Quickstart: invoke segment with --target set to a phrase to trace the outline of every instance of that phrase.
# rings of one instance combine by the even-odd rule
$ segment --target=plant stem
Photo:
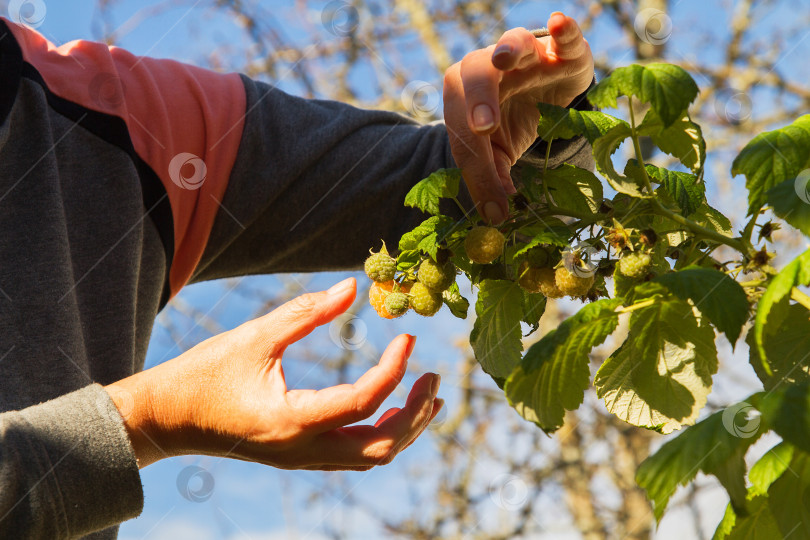
[[[695,234],[728,246],[745,255],[752,255],[747,248],[742,238],[730,238],[715,231],[703,227],[680,215],[675,213],[661,205],[657,198],[651,197],[651,202],[654,210],[657,214],[672,220],[680,224]],[[632,98],[630,98],[630,105],[631,137],[633,141],[636,156],[642,175],[646,189],[653,195],[653,188],[645,167],[642,154],[638,135],[636,127],[632,103]]]
[[[655,298],[651,298],[646,300],[645,300],[627,307],[618,310],[619,314],[627,313],[653,305],[655,302]]]
[[[791,299],[795,301],[805,307],[806,309],[810,310],[810,297],[794,286],[791,290]]]

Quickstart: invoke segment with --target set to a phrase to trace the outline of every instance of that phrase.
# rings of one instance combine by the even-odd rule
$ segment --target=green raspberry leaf
[[[446,216],[433,216],[424,221],[412,230],[404,234],[399,241],[399,250],[404,251],[413,250],[417,250],[421,241],[430,234],[441,231],[445,231],[453,227],[454,221],[450,218]]]
[[[706,158],[706,145],[702,135],[702,131],[699,125],[691,121],[688,113],[684,112],[674,124],[666,128],[654,109],[649,109],[642,123],[638,128],[639,134],[649,136],[660,150],[676,158],[685,166],[691,169],[695,174],[700,175]]]
[[[794,453],[794,447],[788,443],[782,442],[772,448],[758,461],[753,465],[749,472],[748,477],[752,485],[749,489],[748,498],[752,500],[755,496],[766,495],[770,486],[787,470]]]
[[[713,330],[707,323],[698,321],[690,305],[674,296],[664,295],[652,299],[652,305],[637,309],[631,313],[628,337],[619,349],[605,361],[596,374],[594,384],[599,398],[603,398],[608,411],[630,424],[657,430],[666,434],[695,421],[711,390],[712,376],[717,370],[717,361]],[[667,291],[659,283],[651,282],[635,289],[637,299],[642,298],[644,292],[652,291],[656,294]]]
[[[697,224],[729,237],[733,237],[733,230],[730,220],[719,211],[713,208],[704,201],[691,218]]]
[[[783,268],[771,281],[768,287],[758,303],[753,333],[758,356],[761,361],[764,372],[769,375],[773,374],[770,364],[771,360],[765,347],[766,336],[775,336],[788,312],[789,298],[792,288],[797,285],[810,285],[810,248]]]
[[[763,346],[766,352],[771,374],[765,371],[754,337],[755,332],[749,332],[745,342],[749,345],[749,361],[767,391],[786,383],[794,383],[810,380],[810,320],[807,309],[798,304],[788,305],[784,316],[777,326],[773,334],[766,332],[763,336]]]
[[[591,144],[616,125],[627,123],[622,120],[598,111],[581,111],[539,102],[537,106],[541,114],[538,126],[537,133],[543,140],[548,142],[552,139],[568,139],[579,135],[584,136]]]
[[[453,169],[439,169],[426,178],[417,183],[407,194],[405,200],[405,206],[417,208],[424,212],[435,216],[440,214],[439,205],[441,198],[452,198],[458,196],[459,188],[462,177],[460,169],[455,168]]]
[[[498,380],[504,381],[520,361],[522,349],[521,330],[520,323],[523,317],[523,291],[516,283],[506,280],[484,280],[479,284],[480,288],[475,308],[477,316],[470,338],[476,358],[486,373]]]
[[[810,452],[810,409],[810,380],[797,384],[784,384],[766,393],[761,393],[752,397],[752,404],[762,413],[762,421],[784,439],[805,452]]]
[[[545,183],[555,204],[561,208],[572,209],[583,214],[598,213],[599,206],[603,198],[603,191],[601,182],[591,171],[567,164],[547,170],[542,179]]]
[[[547,301],[546,297],[538,293],[530,293],[527,291],[523,291],[524,296],[523,301],[523,321],[532,328],[525,337],[535,332],[539,327],[539,321],[545,311]]]
[[[599,171],[615,191],[638,198],[649,197],[641,192],[641,185],[633,179],[620,175],[615,169],[611,157],[626,138],[631,136],[631,129],[628,124],[624,123],[611,128],[608,132],[593,143],[593,152],[596,165]]]
[[[447,305],[453,315],[461,319],[466,319],[470,305],[468,300],[461,295],[458,284],[454,282],[449,288],[442,293],[442,298],[445,305]]]
[[[740,405],[736,405],[715,413],[698,423],[686,429],[675,438],[668,441],[654,454],[641,463],[636,474],[636,481],[646,491],[648,496],[653,502],[655,517],[659,522],[665,511],[668,501],[679,485],[685,485],[695,478],[699,471],[717,476],[729,493],[736,507],[741,509],[745,507],[746,493],[744,481],[745,467],[744,457],[747,449],[760,436],[760,431],[756,431],[752,436],[742,437],[735,435],[726,426],[729,421],[729,411],[736,411]]]
[[[593,347],[600,345],[615,330],[618,323],[618,314],[614,310],[622,303],[617,299],[604,299],[584,306],[576,315],[567,319],[556,329],[551,331],[529,349],[520,365],[512,373],[506,383],[505,390],[508,402],[526,420],[533,422],[546,432],[553,432],[562,426],[565,409],[574,410],[582,403],[584,394],[589,384],[589,355]]]
[[[683,68],[671,64],[654,63],[644,66],[636,64],[615,69],[609,76],[601,81],[589,91],[588,98],[591,103],[602,108],[616,108],[618,96],[636,96],[642,101],[651,105],[663,122],[664,127],[668,127],[678,120],[689,105],[698,95],[698,87],[690,75]]]
[[[801,171],[810,167],[810,115],[804,115],[789,125],[776,130],[759,134],[750,141],[733,161],[731,172],[735,176],[741,174],[745,175],[747,187],[749,191],[749,215],[767,202],[767,192],[782,182],[796,179]]]
[[[719,331],[725,333],[733,347],[748,319],[749,306],[745,292],[739,284],[725,273],[712,269],[695,266],[689,266],[679,271],[659,276],[653,280],[664,285],[681,300],[691,300],[700,312],[706,316]]]
[[[651,180],[662,185],[668,194],[679,207],[683,216],[687,217],[695,212],[705,200],[705,184],[695,175],[688,173],[672,171],[649,164],[645,164],[645,169]],[[635,177],[641,173],[636,160],[631,158],[628,162],[626,173]]]
[[[772,540],[783,536],[770,509],[768,498],[764,496],[760,496],[753,499],[748,505],[748,513],[743,517],[738,518],[731,505],[727,506],[726,512],[714,535],[712,540]]]
[[[417,265],[421,260],[421,255],[419,250],[414,249],[412,250],[404,250],[399,253],[396,259],[397,263],[397,270],[403,272]]]
[[[802,175],[796,180],[787,180],[775,186],[766,193],[767,203],[771,205],[775,214],[806,235],[810,237],[810,192],[807,188],[810,183],[810,174],[806,178]]]

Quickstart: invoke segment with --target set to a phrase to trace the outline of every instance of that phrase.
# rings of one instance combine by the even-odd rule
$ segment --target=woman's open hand
[[[319,390],[288,390],[281,361],[286,347],[308,335],[315,327],[328,323],[351,306],[356,293],[355,279],[346,280],[328,291],[300,296],[266,315],[203,342],[177,358],[106,387],[123,414],[141,467],[165,457],[186,454],[205,454],[254,461],[285,469],[364,470],[389,462],[420,435],[444,403],[436,397],[441,377],[425,373],[414,385],[404,407],[387,410],[374,425],[349,425],[371,417],[400,383],[416,338],[403,334],[391,342],[378,363],[355,382]],[[128,406],[122,396],[130,396]]]

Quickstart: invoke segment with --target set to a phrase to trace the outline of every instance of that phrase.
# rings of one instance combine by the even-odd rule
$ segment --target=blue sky
[[[409,465],[432,460],[435,449],[426,441],[420,441],[390,467],[379,468],[361,476],[282,471],[237,461],[192,456],[162,461],[142,471],[147,503],[142,517],[123,525],[121,538],[179,539],[294,538],[321,539],[317,524],[322,520],[351,524],[352,538],[376,538],[377,533],[369,516],[347,510],[337,497],[307,502],[311,487],[346,480],[350,493],[392,511],[406,495],[411,481],[402,474]],[[157,16],[146,19],[119,42],[135,53],[170,58],[204,65],[213,51],[232,54],[246,44],[239,29],[230,19],[189,1]],[[359,351],[352,371],[358,374],[376,362],[376,352],[398,333],[408,332],[419,336],[413,359],[443,374],[445,388],[452,388],[459,354],[454,342],[468,334],[468,324],[453,318],[445,311],[435,320],[426,320],[411,314],[398,321],[387,322],[363,312],[361,318],[368,335],[368,345]],[[232,281],[195,285],[183,291],[180,298],[228,329],[256,314],[261,304],[259,297],[241,294]],[[717,50],[701,48],[695,37],[719,28],[728,28],[728,22],[710,9],[694,10],[694,2],[674,1],[673,18],[690,24],[674,28],[669,50],[673,60],[701,55],[716,63],[723,61]],[[93,0],[46,0],[47,15],[40,31],[55,43],[99,37]],[[566,2],[528,1],[516,4],[507,17],[510,26],[541,27],[548,13],[558,9],[582,16]],[[614,28],[600,22],[588,36],[596,55],[605,54],[622,64],[630,61],[627,42]],[[178,476],[195,466],[203,468],[215,481],[211,496],[201,503],[188,500],[176,486]],[[295,363],[301,349],[292,348],[285,358],[285,370],[291,386],[312,387],[324,384],[324,374],[311,369],[312,363]],[[164,328],[156,326],[147,360],[147,367],[171,358],[180,352]],[[290,36],[295,36],[295,28],[304,22],[289,2],[258,2],[278,15],[276,20]],[[293,277],[310,290],[324,289],[349,274],[335,273]],[[262,290],[268,298],[285,285],[278,277],[268,276],[248,279],[239,285]],[[115,3],[114,20],[121,24],[141,8],[158,2],[125,0]],[[306,339],[313,350],[333,354],[336,349],[326,327]],[[763,30],[782,24],[779,18],[791,12],[786,7],[784,12],[773,10],[757,22]],[[809,66],[793,57],[785,62],[801,80],[808,80]],[[808,51],[810,43],[801,36],[785,36],[789,49]],[[211,334],[190,324],[183,329],[189,341],[196,342]],[[404,386],[382,409],[402,403]],[[452,50],[457,57],[467,51],[473,44],[458,43]],[[304,17],[319,22],[320,12],[312,6]],[[191,484],[191,492],[205,488],[202,475]],[[423,76],[423,69],[415,57],[413,78]],[[283,80],[280,87],[295,94],[299,89]],[[448,390],[442,393],[452,408],[454,393]],[[429,482],[420,489],[430,489]]]

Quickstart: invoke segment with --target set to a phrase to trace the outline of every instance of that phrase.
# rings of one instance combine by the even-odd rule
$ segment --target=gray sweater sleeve
[[[197,281],[248,274],[358,269],[371,247],[379,247],[381,239],[394,248],[400,236],[428,216],[402,205],[406,194],[414,184],[437,169],[455,167],[444,123],[422,125],[402,115],[386,111],[364,110],[334,101],[310,100],[291,96],[274,87],[243,77],[247,95],[247,114],[239,152],[203,257],[191,281]],[[552,166],[567,161],[590,167],[590,147],[581,137],[552,147]],[[545,153],[545,147],[535,146],[522,157],[515,169]],[[442,210],[450,215],[460,213],[451,202]],[[462,204],[472,207],[469,194],[462,188]]]
[[[44,403],[21,410],[0,414],[0,538],[11,538],[56,539],[78,537],[116,525],[139,514],[143,505],[143,495],[138,468],[121,416],[107,393],[100,385],[95,384]]]

